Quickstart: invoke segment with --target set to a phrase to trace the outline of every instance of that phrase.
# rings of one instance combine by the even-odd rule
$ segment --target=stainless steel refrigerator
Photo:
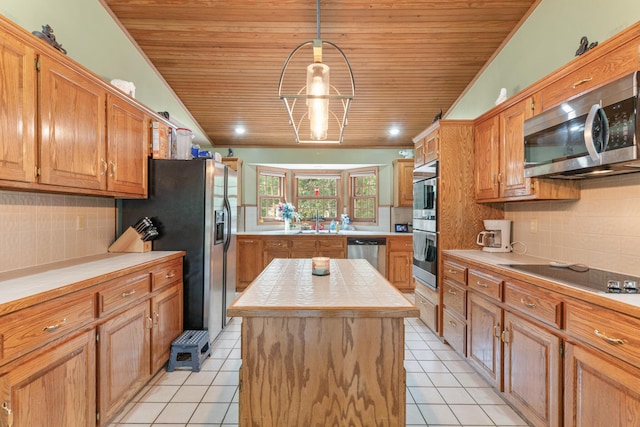
[[[184,329],[208,329],[210,340],[214,339],[227,323],[226,309],[235,298],[235,254],[237,218],[237,176],[235,171],[212,159],[196,159],[192,160],[149,160],[149,190],[147,199],[118,199],[118,235],[143,217],[149,217],[158,229],[159,235],[152,243],[153,250],[185,250],[184,267]]]

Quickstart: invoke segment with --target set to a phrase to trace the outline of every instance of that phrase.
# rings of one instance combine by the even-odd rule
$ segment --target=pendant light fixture
[[[293,128],[297,143],[342,143],[350,105],[355,95],[355,84],[350,63],[344,53],[336,44],[320,39],[320,0],[317,0],[317,31],[315,39],[301,44],[294,49],[286,60],[281,73],[279,84],[279,96],[283,101],[289,116],[289,121]],[[306,83],[303,87],[301,68],[312,59],[312,63],[306,66]],[[285,76],[294,76],[285,83]],[[303,54],[312,50],[312,56]],[[332,60],[331,67],[326,63]],[[323,52],[324,47],[328,48]]]

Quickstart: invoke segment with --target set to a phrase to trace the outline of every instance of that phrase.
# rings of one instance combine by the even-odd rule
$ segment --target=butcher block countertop
[[[70,293],[96,284],[109,279],[120,271],[127,269],[134,269],[138,266],[153,264],[184,256],[184,251],[151,251],[144,253],[108,253],[12,271],[0,274],[0,315],[11,311],[38,303],[45,299],[50,299]]]
[[[312,275],[312,259],[274,259],[256,279],[232,304],[227,311],[228,316],[253,317],[414,317],[418,317],[419,313],[418,309],[381,275],[364,259],[330,259],[330,274],[323,276]]]

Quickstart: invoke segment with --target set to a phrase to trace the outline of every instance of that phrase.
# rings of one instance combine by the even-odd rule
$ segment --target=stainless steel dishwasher
[[[386,277],[386,238],[373,238],[349,237],[347,240],[347,259],[365,259],[379,271],[382,275]]]

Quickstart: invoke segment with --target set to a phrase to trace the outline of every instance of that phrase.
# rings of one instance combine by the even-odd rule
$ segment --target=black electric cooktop
[[[593,291],[607,293],[638,293],[638,287],[640,287],[640,278],[632,276],[591,268],[556,267],[548,264],[503,264],[503,266],[545,278],[550,279]]]

